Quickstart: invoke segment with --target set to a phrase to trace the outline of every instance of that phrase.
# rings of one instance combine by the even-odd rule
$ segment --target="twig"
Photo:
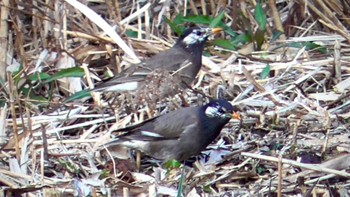
[[[323,167],[319,165],[313,164],[305,164],[295,161],[286,159],[282,159],[282,163],[285,164],[287,164],[295,166],[312,170],[320,172],[323,172],[338,175],[344,177],[350,178],[350,174],[346,172],[332,169]],[[240,154],[243,156],[251,157],[253,158],[265,160],[269,161],[278,162],[278,158],[274,157],[261,155],[252,153],[244,152]]]
[[[15,89],[12,77],[10,73],[9,72],[7,77],[9,82],[9,86],[10,94],[9,92],[10,101],[9,99],[10,105],[11,113],[13,125],[12,126],[13,131],[15,140],[15,145],[16,157],[19,163],[20,163],[20,156],[19,141],[18,128],[16,120],[16,112],[15,108],[16,108],[15,104],[16,104],[14,96],[15,96],[14,91],[16,91],[16,89]]]

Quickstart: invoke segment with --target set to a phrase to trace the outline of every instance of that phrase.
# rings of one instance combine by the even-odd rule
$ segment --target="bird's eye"
[[[201,36],[202,34],[202,32],[201,31],[197,31],[195,32],[197,36]]]
[[[224,112],[225,114],[225,110],[221,108],[220,109],[219,107],[218,112],[223,114]]]

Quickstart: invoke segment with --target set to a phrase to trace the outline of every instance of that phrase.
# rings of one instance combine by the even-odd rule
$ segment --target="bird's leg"
[[[179,93],[180,100],[181,98],[182,106],[185,107],[189,107],[190,105],[189,104],[184,97],[182,93],[180,95]]]
[[[138,171],[140,171],[141,165],[141,153],[138,149],[137,151],[136,154],[136,167]],[[154,110],[150,109],[147,105],[145,108],[146,108],[146,112],[148,116],[148,120],[149,119],[153,117],[152,112]],[[137,122],[141,122],[144,121],[144,114],[143,110],[140,114]]]
[[[139,173],[140,170],[141,162],[141,152],[138,150],[137,149],[136,156],[136,167]]]

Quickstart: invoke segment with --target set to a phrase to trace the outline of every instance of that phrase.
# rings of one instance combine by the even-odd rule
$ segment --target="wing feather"
[[[150,58],[141,63],[133,65],[123,71],[117,75],[97,85],[94,90],[99,91],[109,88],[109,87],[132,82],[141,82],[145,80],[147,76],[151,74],[156,69],[162,69],[167,70],[172,73],[175,73],[190,65],[190,59],[189,54],[185,53],[183,50],[179,50],[175,48],[171,48],[171,49],[161,52]]]
[[[192,107],[188,108],[182,108],[167,114],[162,115],[154,118],[142,123],[133,126],[118,130],[119,131],[126,131],[128,132],[118,137],[122,138],[139,140],[157,140],[176,139],[180,137],[183,133],[192,128],[195,128],[198,122],[198,118],[197,114],[200,107]],[[154,135],[149,135],[152,133]]]

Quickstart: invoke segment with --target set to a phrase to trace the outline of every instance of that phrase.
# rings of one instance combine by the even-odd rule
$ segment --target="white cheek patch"
[[[213,107],[209,107],[211,106],[207,107],[206,111],[205,109],[205,114],[209,117],[214,117],[219,115],[218,110],[217,108]]]
[[[184,44],[188,46],[199,42],[203,42],[205,38],[206,37],[202,35],[200,36],[195,33],[197,32],[194,32],[190,34],[183,39],[183,42],[186,43]]]
[[[194,34],[189,34],[189,35],[185,37],[183,41],[186,45],[190,45],[196,43],[199,38],[200,37]]]

